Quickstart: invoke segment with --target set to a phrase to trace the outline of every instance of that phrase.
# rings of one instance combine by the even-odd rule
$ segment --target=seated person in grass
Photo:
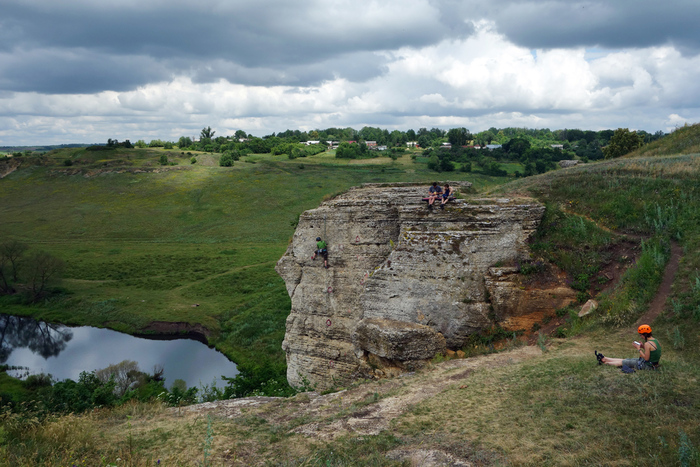
[[[316,237],[317,245],[317,249],[312,256],[312,260],[316,259],[317,255],[321,255],[324,259],[324,267],[328,270],[328,253],[327,246],[326,242],[321,239],[321,237]]]
[[[454,192],[452,188],[448,185],[450,184],[445,183],[445,186],[444,191],[442,195],[442,199],[440,207],[442,209],[444,209],[444,205],[448,202],[450,197],[453,196]]]
[[[634,342],[634,347],[639,351],[639,357],[627,359],[605,357],[596,351],[594,351],[599,364],[605,364],[620,367],[624,366],[640,370],[648,370],[657,368],[661,355],[661,350],[660,345],[656,338],[652,337],[652,328],[645,324],[638,327],[638,332],[644,339],[643,343]]]
[[[432,186],[429,189],[428,203],[428,207],[431,208],[435,200],[439,198],[442,194],[442,187],[438,186],[437,182],[433,182]]]

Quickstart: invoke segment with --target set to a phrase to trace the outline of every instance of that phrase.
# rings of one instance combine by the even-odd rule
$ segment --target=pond
[[[166,340],[141,338],[110,330],[90,327],[71,327],[37,321],[30,318],[0,314],[0,364],[27,367],[31,374],[44,373],[51,374],[55,380],[71,379],[76,381],[82,371],[91,371],[127,360],[137,361],[141,371],[152,373],[155,366],[160,366],[164,369],[165,385],[169,388],[176,379],[183,379],[189,387],[215,384],[220,388],[224,386],[221,376],[232,377],[238,373],[236,365],[219,352],[198,341],[187,339]],[[8,372],[17,377],[22,371]]]

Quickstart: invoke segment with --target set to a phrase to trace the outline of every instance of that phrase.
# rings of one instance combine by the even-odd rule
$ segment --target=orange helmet
[[[652,333],[652,330],[650,326],[645,324],[642,325],[638,327],[638,332],[639,334]]]

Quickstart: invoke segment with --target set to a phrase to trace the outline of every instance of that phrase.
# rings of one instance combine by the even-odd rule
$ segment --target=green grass
[[[653,156],[700,153],[700,124],[696,124],[690,125],[686,125],[678,128],[671,134],[649,144],[641,147],[625,157]]]
[[[213,342],[236,361],[249,364],[261,359],[283,372],[285,359],[280,347],[290,303],[283,284],[273,270],[293,231],[290,225],[303,210],[316,207],[324,196],[364,182],[467,179],[479,190],[501,195],[530,193],[548,205],[546,218],[532,242],[535,255],[560,266],[572,279],[595,284],[600,267],[616,259],[608,254],[623,233],[640,237],[640,256],[594,314],[579,320],[575,308],[561,311],[570,317],[566,335],[579,337],[556,343],[537,361],[475,371],[464,386],[448,385],[435,397],[419,404],[379,437],[348,438],[312,446],[308,440],[253,417],[239,424],[216,420],[213,431],[232,441],[218,450],[230,449],[237,459],[273,459],[293,465],[350,465],[353,455],[362,465],[389,463],[377,454],[403,444],[433,447],[457,453],[455,446],[468,446],[486,462],[520,465],[698,465],[699,357],[697,330],[700,320],[700,157],[690,154],[603,161],[523,179],[498,187],[503,180],[462,173],[434,174],[405,156],[397,160],[338,161],[323,154],[289,162],[280,156],[254,155],[255,165],[237,161],[233,168],[202,167],[152,174],[113,173],[87,177],[52,173],[52,165],[22,168],[0,182],[0,238],[15,238],[58,255],[69,264],[63,286],[73,293],[30,308],[5,299],[2,309],[77,324],[99,324],[131,332],[154,320],[198,322],[213,330]],[[625,375],[613,368],[595,366],[593,348],[609,356],[629,357],[634,330],[623,336],[618,329],[637,320],[657,291],[671,240],[681,244],[683,256],[670,299],[660,317],[652,325],[663,347],[662,371]],[[84,433],[99,432],[116,441],[110,459],[124,454],[125,422],[85,418],[76,423],[62,419],[31,432],[46,444],[22,458],[29,459],[42,449],[67,461],[72,446],[90,442]],[[180,463],[199,459],[207,423],[200,420],[164,427],[146,419],[141,448],[153,458],[166,440],[175,452],[188,452]],[[97,460],[102,448],[95,445],[84,451]]]
[[[414,444],[439,442],[446,445],[461,440],[499,454],[508,465],[678,465],[681,432],[686,434],[697,450],[700,433],[697,422],[700,368],[678,353],[669,351],[662,371],[626,375],[610,367],[600,367],[592,363],[592,356],[570,355],[571,350],[549,352],[545,360],[478,372],[465,381],[468,387],[454,385],[436,397],[420,404],[402,418],[395,432],[401,438],[411,437]]]
[[[133,334],[154,321],[200,323],[213,333],[209,341],[240,365],[255,364],[266,360],[284,374],[284,356],[281,347],[290,302],[283,282],[274,271],[275,263],[283,254],[294,230],[291,224],[302,211],[317,207],[324,197],[366,182],[429,182],[439,175],[412,161],[407,153],[395,161],[385,157],[361,161],[338,160],[330,153],[290,160],[285,156],[253,155],[242,158],[256,163],[237,162],[230,168],[190,163],[191,156],[177,151],[165,151],[180,167],[161,167],[158,162],[163,149],[117,149],[110,151],[90,151],[80,148],[53,151],[47,155],[24,158],[28,164],[4,179],[0,185],[0,242],[12,238],[27,243],[32,250],[44,249],[67,262],[61,286],[70,293],[30,307],[10,297],[0,297],[3,311],[76,325],[104,326]],[[451,180],[468,179],[482,189],[508,180],[456,173],[442,174]],[[134,169],[163,170],[159,172],[138,173]],[[196,154],[200,158],[214,158],[218,155]],[[67,158],[74,162],[69,168],[62,164]]]
[[[596,248],[588,243],[596,238],[592,232],[585,233],[586,219],[594,220],[598,226],[647,238],[642,254],[614,293],[606,297],[600,311],[607,314],[608,324],[618,325],[627,324],[639,317],[657,290],[668,255],[669,241],[677,241],[683,249],[683,256],[673,289],[671,300],[676,302],[674,313],[668,303],[658,322],[665,333],[671,326],[685,325],[680,327],[682,337],[687,341],[697,341],[692,330],[700,320],[700,287],[694,287],[696,274],[700,266],[700,157],[696,155],[679,155],[675,156],[649,157],[605,161],[519,180],[496,190],[500,194],[527,191],[555,208],[548,211],[548,216],[560,209],[565,209],[579,219],[563,223],[551,237],[562,235],[570,240],[578,239],[582,248],[576,251],[574,259],[585,258]],[[559,258],[566,255],[566,249],[559,245],[552,249]],[[571,223],[581,225],[579,234],[572,228]],[[545,229],[548,222],[545,217]]]

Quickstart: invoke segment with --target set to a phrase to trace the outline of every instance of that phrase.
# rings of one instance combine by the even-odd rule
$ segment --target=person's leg
[[[618,367],[626,366],[636,368],[636,366],[638,359],[629,359],[613,358],[603,357],[601,361],[605,364]]]
[[[603,364],[619,367],[623,366],[623,359],[619,358],[611,358],[605,357],[601,360]]]

